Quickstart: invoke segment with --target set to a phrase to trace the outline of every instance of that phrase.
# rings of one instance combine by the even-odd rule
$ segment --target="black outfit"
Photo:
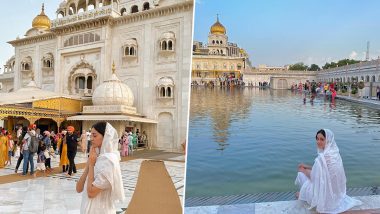
[[[78,138],[75,134],[70,135],[68,133],[66,136],[67,151],[67,155],[69,160],[69,169],[68,174],[71,175],[73,171],[73,173],[77,173],[77,172],[74,160],[77,152],[78,140],[77,142]]]

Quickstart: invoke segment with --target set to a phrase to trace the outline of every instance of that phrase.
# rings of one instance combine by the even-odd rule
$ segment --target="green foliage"
[[[319,66],[315,64],[311,64],[310,68],[308,70],[312,71],[316,71],[320,70],[320,67]]]
[[[336,67],[345,66],[347,65],[359,63],[360,61],[355,60],[351,59],[343,59],[336,62],[327,63],[323,66],[321,67],[324,69],[334,68]]]
[[[358,90],[357,88],[352,88],[351,93],[352,94],[357,94]]]
[[[309,67],[302,62],[300,62],[289,66],[289,70],[297,70],[301,71],[309,69],[307,68]]]

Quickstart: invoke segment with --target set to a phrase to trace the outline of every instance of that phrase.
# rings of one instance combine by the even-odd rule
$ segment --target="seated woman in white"
[[[92,127],[91,136],[92,145],[85,171],[78,182],[77,181],[76,189],[78,193],[82,192],[81,213],[102,214],[115,214],[116,210],[114,206],[115,201],[124,201],[124,191],[120,167],[120,155],[118,151],[118,138],[116,130],[108,123],[104,122],[99,122]],[[99,157],[97,154],[96,149],[100,150]]]
[[[301,163],[298,168],[298,175],[295,182],[300,188],[300,192],[298,193],[298,199],[306,202],[310,205],[310,209],[315,207],[318,213],[340,213],[348,210],[355,206],[361,205],[363,203],[346,195],[346,177],[341,157],[336,143],[334,139],[334,135],[330,129],[322,129],[317,132],[316,137],[318,151],[318,155],[312,167],[306,165]]]

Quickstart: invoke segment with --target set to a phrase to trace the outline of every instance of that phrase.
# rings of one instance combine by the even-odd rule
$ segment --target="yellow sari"
[[[6,136],[1,136],[0,139],[0,168],[4,168],[5,167],[5,163],[8,159],[8,153],[7,149],[8,141],[8,137]]]
[[[69,165],[69,161],[67,155],[67,145],[64,139],[60,138],[58,140],[57,147],[60,148],[61,143],[63,143],[62,148],[60,159],[59,167],[60,165],[60,167],[64,165]]]

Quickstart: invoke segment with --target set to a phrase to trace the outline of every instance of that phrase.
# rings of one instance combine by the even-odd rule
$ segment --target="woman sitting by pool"
[[[298,200],[306,201],[310,205],[310,209],[316,207],[317,212],[322,213],[340,213],[348,210],[355,206],[361,205],[363,203],[346,195],[346,177],[341,157],[336,143],[334,139],[334,135],[330,129],[322,129],[317,132],[316,136],[318,155],[314,163],[313,168],[302,163],[298,167],[298,175],[295,182],[300,188],[300,192],[297,192]]]

